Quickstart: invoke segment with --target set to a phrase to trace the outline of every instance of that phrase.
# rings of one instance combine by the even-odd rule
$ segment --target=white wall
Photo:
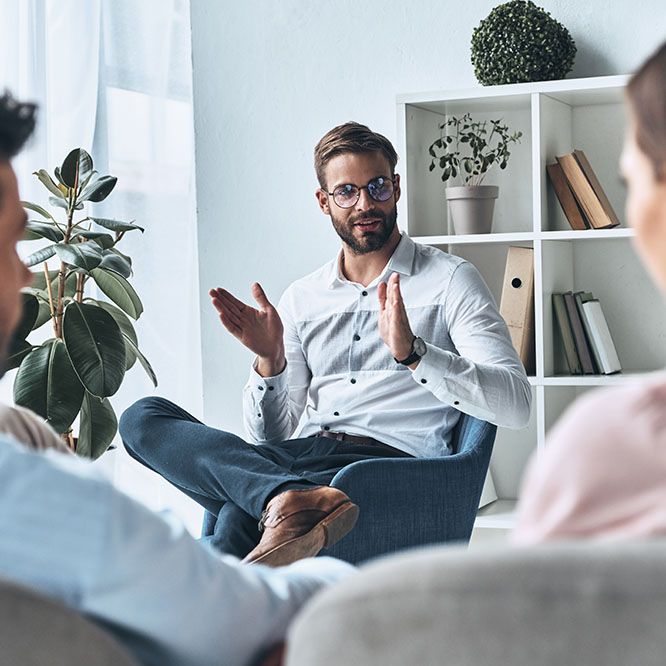
[[[251,356],[219,324],[206,295],[208,286],[224,286],[247,300],[250,282],[258,279],[275,301],[288,283],[330,259],[340,246],[327,218],[318,211],[313,192],[317,186],[312,165],[313,146],[328,129],[347,120],[358,120],[396,141],[395,95],[401,93],[476,86],[468,50],[473,29],[500,0],[384,2],[354,2],[350,0],[245,0],[241,1],[191,0],[196,146],[205,419],[213,425],[241,433],[241,390],[246,379]],[[579,49],[572,77],[628,73],[663,40],[663,0],[603,2],[599,0],[546,0],[538,3],[569,29]]]

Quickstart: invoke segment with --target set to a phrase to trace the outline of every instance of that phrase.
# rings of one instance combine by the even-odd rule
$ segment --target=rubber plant
[[[48,242],[25,260],[29,267],[41,265],[41,269],[33,272],[33,281],[23,294],[23,316],[12,341],[8,368],[18,368],[14,384],[14,401],[42,416],[78,455],[95,459],[107,450],[117,431],[117,418],[108,398],[118,391],[127,372],[138,360],[156,387],[157,383],[154,371],[140,350],[132,319],[137,320],[144,310],[141,301],[128,279],[132,276],[132,260],[116,248],[126,233],[144,230],[132,222],[90,216],[83,212],[85,202],[98,203],[107,198],[116,185],[117,177],[100,175],[94,170],[91,155],[78,147],[69,153],[52,178],[45,169],[34,173],[50,194],[49,203],[61,212],[57,217],[42,206],[29,202],[22,202],[29,215],[36,212],[38,219],[28,219],[25,240]],[[28,342],[28,335],[45,325],[51,325],[53,335],[39,345]],[[86,288],[94,284],[109,300],[86,296]],[[72,428],[78,416],[78,435]],[[49,270],[49,260],[55,269]]]

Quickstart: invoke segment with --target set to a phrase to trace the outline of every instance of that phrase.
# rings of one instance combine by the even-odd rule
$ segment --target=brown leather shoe
[[[320,486],[310,489],[289,490],[275,496],[267,505],[258,527],[263,533],[260,543],[243,559],[244,563],[258,563],[274,567],[287,565],[300,559],[317,555],[322,548],[333,545],[352,529],[358,517],[359,509],[343,491],[326,486]]]

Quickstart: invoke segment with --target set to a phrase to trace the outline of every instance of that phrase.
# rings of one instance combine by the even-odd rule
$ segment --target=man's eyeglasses
[[[379,176],[368,182],[367,185],[358,187],[352,184],[344,184],[334,188],[333,192],[327,192],[324,190],[328,195],[333,197],[334,202],[341,208],[349,208],[355,206],[359,199],[361,190],[366,189],[371,199],[378,202],[384,202],[390,199],[394,192],[394,181],[395,177],[389,178],[383,176]]]

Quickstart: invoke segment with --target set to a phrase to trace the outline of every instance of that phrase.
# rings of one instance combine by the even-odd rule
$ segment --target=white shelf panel
[[[551,376],[539,379],[535,379],[535,385],[552,386],[595,386],[616,385],[635,382],[646,373],[640,372],[623,372],[618,374],[608,375],[567,375]]]
[[[605,239],[630,238],[635,236],[635,232],[633,228],[629,228],[621,227],[622,228],[604,229],[572,230],[570,231],[547,231],[536,234],[536,238],[540,240],[586,240],[590,239],[594,240]]]
[[[462,244],[490,244],[497,243],[530,242],[534,240],[535,234],[531,232],[523,232],[519,233],[502,233],[480,234],[456,235],[416,236],[411,236],[414,241],[424,244],[435,245]]]
[[[634,228],[613,228],[615,229],[557,231],[502,233],[455,235],[412,236],[413,240],[420,243],[431,245],[505,243],[543,241],[620,239],[631,238],[635,236]]]
[[[515,512],[517,504],[517,500],[511,500],[499,499],[479,510],[475,521],[474,528],[497,529],[512,529],[515,524]]]

